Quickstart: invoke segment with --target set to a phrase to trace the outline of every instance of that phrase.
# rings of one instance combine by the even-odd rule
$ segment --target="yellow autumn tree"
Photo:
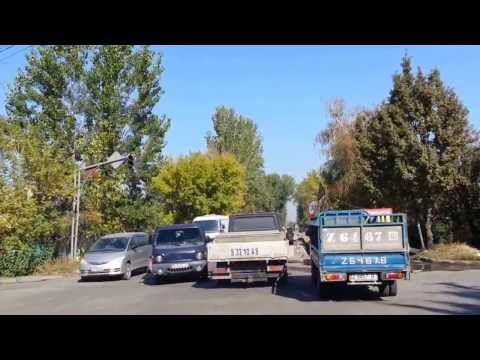
[[[152,182],[152,189],[157,192],[166,212],[170,214],[176,223],[190,222],[194,217],[210,213],[225,214],[231,214],[239,211],[244,205],[246,186],[245,182],[246,172],[244,168],[233,155],[227,154],[221,155],[194,153],[189,156],[179,158],[166,164]]]

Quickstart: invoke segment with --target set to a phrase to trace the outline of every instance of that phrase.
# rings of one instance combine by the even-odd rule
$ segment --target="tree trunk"
[[[454,222],[450,217],[449,222],[449,230],[448,239],[448,243],[453,243],[454,241]]]
[[[426,238],[426,245],[427,249],[428,249],[432,248],[433,244],[433,240],[432,223],[432,208],[428,208],[427,210],[425,226]]]

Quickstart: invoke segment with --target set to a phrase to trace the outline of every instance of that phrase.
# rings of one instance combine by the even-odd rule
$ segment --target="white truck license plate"
[[[376,281],[378,280],[378,275],[376,274],[352,274],[349,276],[349,280],[353,282]]]
[[[186,269],[190,266],[187,264],[173,264],[169,267],[172,269]]]
[[[247,247],[243,248],[231,248],[230,251],[230,256],[235,257],[239,257],[258,256],[259,254],[259,249],[256,247]]]

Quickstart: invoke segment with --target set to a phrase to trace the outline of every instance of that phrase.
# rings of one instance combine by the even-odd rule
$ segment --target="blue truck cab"
[[[331,289],[339,285],[354,286],[378,286],[381,297],[397,295],[397,280],[409,280],[411,275],[409,253],[409,247],[406,214],[394,213],[383,215],[372,215],[362,210],[322,211],[317,217],[311,220],[308,231],[310,239],[311,274],[313,282],[322,297],[328,297]]]
[[[157,280],[166,277],[185,274],[197,276],[204,280],[207,279],[207,258],[206,237],[204,232],[198,225],[192,224],[177,224],[173,225],[158,227],[154,233],[152,254],[150,262],[150,272],[155,276]]]

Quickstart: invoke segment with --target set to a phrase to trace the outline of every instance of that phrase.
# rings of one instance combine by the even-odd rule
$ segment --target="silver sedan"
[[[126,280],[130,279],[133,271],[140,269],[147,269],[149,265],[149,258],[152,253],[152,247],[148,233],[119,233],[105,236],[96,241],[87,252],[80,265],[80,273],[82,281],[88,278],[103,276],[120,276]]]

